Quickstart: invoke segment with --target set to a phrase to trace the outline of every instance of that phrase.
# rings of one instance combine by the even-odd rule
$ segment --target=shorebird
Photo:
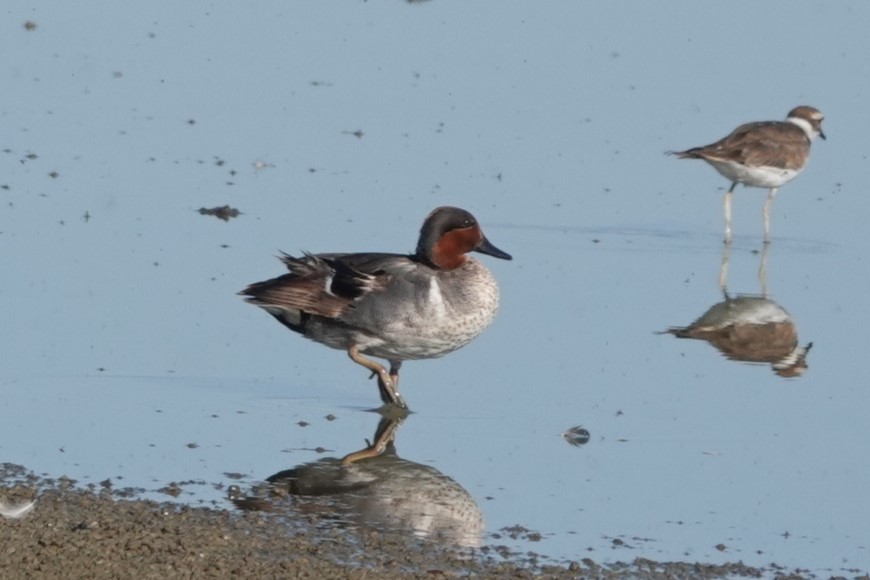
[[[701,159],[709,163],[722,175],[732,182],[724,197],[725,243],[731,243],[731,200],[734,189],[738,183],[753,187],[769,188],[763,211],[765,244],[770,242],[769,214],[770,208],[778,188],[795,178],[804,168],[808,159],[812,140],[816,137],[827,138],[820,127],[824,117],[820,110],[807,106],[798,106],[790,111],[785,121],[754,122],[741,125],[724,138],[708,145],[670,153],[682,159]]]

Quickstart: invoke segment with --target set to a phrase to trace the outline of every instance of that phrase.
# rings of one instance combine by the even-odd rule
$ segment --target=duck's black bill
[[[505,260],[512,260],[512,256],[509,254],[499,249],[492,244],[484,237],[483,237],[479,245],[475,249],[475,251]]]

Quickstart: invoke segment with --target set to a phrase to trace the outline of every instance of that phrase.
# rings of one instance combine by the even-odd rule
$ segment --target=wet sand
[[[18,519],[0,517],[0,574],[4,577],[85,577],[96,578],[121,577],[158,578],[193,577],[385,578],[429,578],[463,576],[526,578],[627,578],[814,577],[774,566],[762,570],[740,564],[712,565],[684,562],[661,563],[643,559],[625,563],[599,565],[588,558],[561,566],[546,564],[536,554],[514,554],[495,545],[479,550],[472,556],[445,550],[433,545],[378,533],[350,534],[342,530],[325,531],[276,525],[273,513],[194,507],[122,497],[125,492],[111,489],[79,489],[65,480],[45,480],[27,473],[22,467],[5,464],[0,485],[0,499],[11,505],[36,499],[33,509]]]

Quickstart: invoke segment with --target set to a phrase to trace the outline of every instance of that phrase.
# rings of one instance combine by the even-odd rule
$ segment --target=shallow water
[[[16,3],[5,8],[0,61],[6,97],[0,105],[0,242],[4,420],[0,422],[0,458],[46,474],[145,489],[149,498],[172,482],[183,483],[179,500],[228,507],[227,486],[249,489],[279,470],[361,449],[377,427],[377,388],[344,354],[298,338],[234,294],[248,283],[279,274],[278,251],[410,251],[422,218],[436,205],[457,204],[475,213],[492,243],[515,256],[512,263],[481,257],[502,285],[502,308],[493,326],[469,347],[438,360],[410,362],[403,366],[402,391],[414,411],[395,436],[399,458],[435,469],[468,493],[484,517],[483,543],[504,543],[560,559],[626,560],[640,557],[797,566],[821,572],[870,568],[867,534],[870,442],[861,343],[865,322],[867,187],[864,100],[870,81],[863,75],[866,4],[773,3],[759,7],[752,22],[731,6],[697,8],[692,3],[591,8],[566,2],[530,7],[433,1],[425,3],[361,3],[326,9],[317,3],[132,9],[119,6]],[[727,183],[706,165],[664,157],[664,151],[710,142],[744,121],[781,117],[798,103],[823,109],[828,140],[815,142],[808,170],[782,189],[773,207],[771,248],[761,246],[763,190],[738,189],[734,197],[734,241],[723,273],[721,194]],[[793,318],[801,345],[813,342],[802,377],[782,378],[766,363],[748,364],[728,359],[707,343],[659,334],[671,326],[686,326],[723,298],[722,285],[732,294],[765,294]],[[225,204],[243,212],[226,222],[195,211]],[[561,435],[575,425],[589,430],[589,442],[573,447]],[[501,530],[511,525],[529,529],[514,539]]]

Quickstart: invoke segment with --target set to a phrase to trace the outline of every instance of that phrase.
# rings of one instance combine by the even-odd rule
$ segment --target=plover
[[[806,357],[812,347],[812,342],[802,347],[798,342],[797,330],[793,319],[784,308],[766,297],[750,295],[729,296],[725,291],[724,301],[715,304],[689,326],[668,328],[666,332],[680,338],[699,339],[707,341],[731,360],[753,363],[770,363],[773,371],[780,376],[788,378],[801,376],[807,368]]]
[[[731,242],[731,199],[733,191],[739,182],[752,187],[768,188],[768,195],[763,210],[765,243],[769,243],[769,211],[778,188],[795,178],[804,168],[809,156],[811,141],[817,136],[826,139],[821,127],[823,115],[819,110],[809,106],[798,106],[790,111],[785,121],[752,122],[740,126],[723,139],[708,145],[670,153],[682,159],[702,159],[710,164],[722,175],[733,182],[724,197],[725,243]]]

